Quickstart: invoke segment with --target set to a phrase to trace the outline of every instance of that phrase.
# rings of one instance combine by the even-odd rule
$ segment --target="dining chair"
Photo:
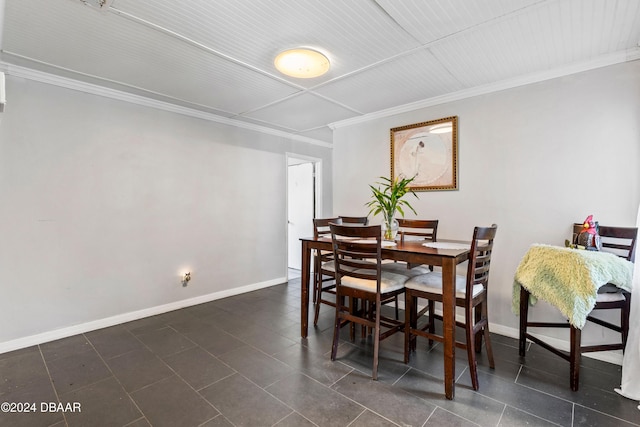
[[[359,324],[374,332],[374,341],[372,379],[377,380],[379,347],[380,341],[404,329],[404,322],[384,316],[381,309],[382,302],[403,293],[407,276],[382,271],[382,238],[380,225],[356,227],[346,225],[330,224],[335,265],[336,303],[333,341],[330,360],[336,361],[340,329],[344,323]],[[360,300],[369,304],[354,304],[353,300]],[[348,308],[344,303],[346,298],[351,300]]]
[[[407,219],[401,218],[398,219],[400,240],[402,243],[406,240],[419,240],[427,242],[437,242],[437,232],[439,221],[435,220]],[[429,270],[433,272],[433,266],[429,266]],[[410,265],[410,268],[415,267]]]
[[[477,390],[479,386],[477,372],[476,354],[481,351],[483,335],[491,369],[495,367],[489,331],[488,306],[488,292],[490,264],[493,250],[493,245],[498,225],[494,224],[489,227],[474,227],[466,276],[456,275],[456,306],[464,308],[464,322],[456,321],[456,325],[465,329],[465,342],[456,341],[455,346],[466,350],[473,389]],[[442,302],[443,298],[442,281],[442,274],[438,271],[408,279],[405,286],[405,364],[409,361],[410,351],[415,350],[417,336],[428,338],[431,346],[432,341],[444,342],[444,337],[435,333],[435,319],[442,320],[442,316],[435,313],[432,302]],[[429,300],[428,321],[426,326],[418,326],[418,297]]]
[[[339,217],[345,225],[346,224],[355,224],[368,225],[368,217],[366,216],[363,217],[359,216],[339,216]]]
[[[438,220],[431,220],[409,219],[401,218],[397,219],[399,226],[399,233],[401,243],[407,240],[421,240],[435,242],[437,238],[437,234]],[[424,266],[393,261],[395,262],[383,263],[382,267],[383,271],[406,275],[412,277],[433,271],[433,266]],[[399,318],[399,305],[396,297],[395,306],[396,318]]]
[[[320,304],[325,304],[335,308],[335,301],[323,297],[323,292],[335,295],[334,287],[335,289],[334,278],[335,268],[333,260],[333,251],[326,251],[316,250],[314,257],[313,304],[314,302],[314,326],[316,326],[318,321],[320,309]],[[329,223],[334,223],[341,224],[342,220],[338,217],[333,218],[313,218],[314,232],[314,238],[317,239],[321,237],[330,237]]]
[[[439,222],[438,220],[407,219],[404,218],[398,218],[397,220],[399,224],[399,233],[401,242],[405,242],[405,238],[410,239],[416,239],[429,241],[433,242],[437,241],[437,230]]]
[[[611,284],[606,284],[598,290],[594,307],[586,320],[621,334],[620,342],[594,345],[582,345],[581,338],[582,330],[567,322],[532,322],[528,321],[529,303],[529,293],[523,286],[520,290],[520,329],[519,354],[524,358],[526,349],[526,340],[528,339],[568,361],[570,365],[570,388],[574,391],[579,390],[579,378],[581,358],[582,353],[625,349],[628,335],[631,294]],[[613,253],[629,261],[633,261],[635,256],[635,250],[638,233],[638,228],[632,227],[599,226],[599,232],[602,244],[602,251]],[[543,340],[528,333],[528,327],[543,328],[570,328],[569,352],[563,351]],[[618,325],[594,316],[596,310],[600,312],[607,310],[620,310],[620,324]],[[582,224],[573,224],[573,234],[577,235],[582,229]]]

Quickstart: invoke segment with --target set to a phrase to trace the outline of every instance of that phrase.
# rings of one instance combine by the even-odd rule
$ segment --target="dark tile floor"
[[[408,366],[402,362],[402,335],[395,335],[382,343],[378,382],[371,381],[371,340],[342,341],[337,361],[330,362],[332,308],[323,308],[320,325],[310,329],[309,339],[301,340],[299,324],[300,291],[299,278],[285,284],[0,355],[0,402],[12,402],[14,409],[33,410],[19,413],[0,412],[0,426],[172,426],[445,426],[640,426],[637,403],[618,396],[613,390],[620,382],[620,367],[584,358],[579,392],[571,392],[568,386],[568,363],[533,345],[525,359],[519,359],[516,340],[496,335],[493,340],[497,369],[490,370],[484,357],[480,361],[480,391],[472,391],[464,352],[457,351],[457,381],[455,401],[444,400],[441,346],[428,347],[424,341]]]

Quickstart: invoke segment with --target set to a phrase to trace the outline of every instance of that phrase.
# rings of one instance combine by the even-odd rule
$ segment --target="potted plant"
[[[370,209],[369,214],[377,215],[382,212],[384,219],[382,226],[384,240],[394,240],[398,230],[398,223],[394,216],[398,211],[404,218],[404,212],[403,208],[407,207],[417,215],[417,213],[410,203],[402,198],[408,193],[412,193],[417,199],[419,197],[407,186],[413,181],[415,177],[410,178],[398,177],[394,180],[384,177],[379,178],[383,181],[377,182],[378,186],[370,185],[372,192],[372,200],[366,204]]]

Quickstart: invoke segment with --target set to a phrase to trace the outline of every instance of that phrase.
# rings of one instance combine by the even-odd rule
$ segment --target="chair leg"
[[[470,373],[471,377],[473,390],[478,390],[479,386],[477,374],[477,364],[475,354],[475,337],[473,325],[473,308],[468,306],[465,310],[465,320],[466,324],[465,331],[467,352],[469,368]]]
[[[356,302],[355,298],[350,296],[349,299],[349,310],[352,315],[353,315],[357,312]],[[354,322],[350,322],[350,338],[351,342],[355,342],[355,324]]]
[[[399,320],[399,310],[398,297],[399,296],[395,295],[395,319],[398,320]]]
[[[428,324],[429,328],[428,329],[431,334],[435,334],[435,302],[432,300],[428,300],[428,314],[429,312],[428,320]],[[433,344],[433,341],[434,340],[430,339],[429,338],[428,342],[430,348]]]
[[[484,335],[485,345],[489,362],[490,369],[495,369],[495,365],[492,348],[490,335],[488,314],[487,300],[482,305],[481,309],[482,315],[486,322],[486,323],[483,329],[484,331]]]
[[[475,353],[481,353],[482,349],[482,342],[484,327],[476,332],[474,337],[475,343]],[[481,322],[484,315],[484,311],[482,308],[484,305],[484,303],[480,303],[475,309],[474,311],[475,323],[473,324],[477,325]]]
[[[410,345],[411,337],[412,318],[413,308],[413,298],[408,288],[405,292],[405,325],[404,352],[404,362],[405,364],[409,362]]]
[[[412,295],[411,300],[412,308],[410,314],[410,324],[411,328],[416,329],[418,328],[418,297]],[[417,346],[417,342],[418,336],[416,335],[410,335],[410,351],[415,351]]]
[[[341,327],[341,319],[339,313],[343,308],[344,304],[344,297],[336,293],[336,301],[334,327],[334,331],[332,347],[331,354],[331,360],[335,362],[339,340],[339,335]]]
[[[520,312],[520,319],[519,342],[519,354],[522,358],[525,356],[526,346],[527,325],[528,321],[529,293],[525,288],[521,286],[520,289],[520,306],[519,304]]]
[[[572,391],[578,391],[579,385],[579,375],[581,356],[581,330],[570,325],[570,386]]]
[[[317,326],[322,296],[322,282],[320,282],[317,287],[317,291],[314,295],[314,326]]]
[[[379,304],[376,304],[375,318],[374,345],[374,353],[372,375],[372,379],[377,381],[378,363],[378,359],[380,340],[380,322],[381,310],[379,310]]]

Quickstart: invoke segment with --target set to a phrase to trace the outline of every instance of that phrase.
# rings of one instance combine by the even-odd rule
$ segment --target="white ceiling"
[[[0,61],[136,94],[232,119],[331,143],[331,123],[346,123],[421,102],[524,82],[640,58],[640,0],[187,0],[108,0],[104,11],[85,4],[80,0],[0,0],[0,8],[5,2]],[[332,64],[328,74],[312,79],[295,79],[278,74],[273,65],[273,58],[285,48],[308,46],[327,54]]]

